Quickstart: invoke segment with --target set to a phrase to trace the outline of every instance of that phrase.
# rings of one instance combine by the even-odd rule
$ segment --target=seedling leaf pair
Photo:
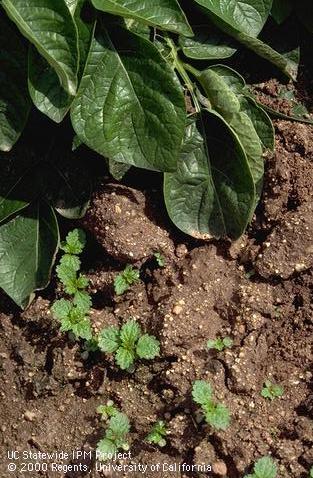
[[[228,337],[224,337],[226,338],[218,338],[214,340],[208,340],[207,345],[207,347],[210,351],[210,349],[214,349],[218,351],[222,351],[226,348],[230,348],[233,344],[233,340]]]
[[[131,285],[132,285],[138,281],[140,277],[139,271],[138,270],[133,268],[131,265],[127,265],[124,270],[119,274],[116,277],[114,281],[114,286],[115,292],[117,295],[121,295],[129,289]]]
[[[123,370],[129,369],[137,358],[148,359],[152,359],[159,355],[160,347],[158,340],[153,336],[146,334],[142,334],[139,324],[134,320],[128,320],[120,329],[113,326],[108,327],[102,330],[99,335],[98,342],[100,350],[109,354],[114,353],[117,365]]]
[[[207,382],[203,380],[198,380],[193,383],[192,395],[194,402],[200,405],[206,421],[209,424],[214,428],[224,430],[229,426],[230,422],[230,413],[228,409],[225,405],[217,403],[213,400],[213,391],[211,385]]]
[[[153,426],[149,434],[147,435],[146,440],[148,443],[152,443],[162,447],[166,446],[166,440],[165,438],[167,434],[167,431],[165,422],[161,420],[158,420]]]
[[[109,459],[109,455],[116,453],[120,449],[129,450],[129,445],[127,441],[127,435],[130,429],[130,425],[129,420],[126,414],[119,412],[115,412],[111,418],[109,419],[108,426],[105,432],[105,437],[97,443],[97,451],[101,453],[99,459],[102,461],[106,461]]]
[[[261,392],[262,397],[267,398],[271,400],[273,400],[276,398],[283,396],[284,392],[284,389],[280,385],[274,384],[271,381],[267,380],[264,384],[263,388]]]

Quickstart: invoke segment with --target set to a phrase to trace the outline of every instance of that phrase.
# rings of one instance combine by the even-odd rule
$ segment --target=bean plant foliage
[[[100,155],[114,177],[120,179],[131,166],[161,172],[164,176],[164,195],[167,211],[174,224],[185,233],[201,239],[227,237],[238,239],[250,222],[261,193],[263,174],[263,153],[274,148],[273,128],[270,118],[253,97],[241,75],[221,62],[243,46],[275,65],[289,78],[296,77],[296,63],[259,39],[259,35],[271,14],[280,21],[288,12],[282,11],[284,2],[268,0],[156,0],[152,2],[135,0],[0,0],[0,13],[0,287],[21,307],[27,306],[34,291],[46,287],[59,245],[59,216],[72,219],[83,217],[87,207],[90,189],[86,166],[81,166],[78,159],[79,145],[83,145]],[[29,131],[26,124],[35,109],[51,123],[61,124],[71,137],[73,147],[51,144],[42,152],[25,146],[25,136],[31,136],[34,145],[42,130]],[[310,17],[301,13],[308,25]],[[191,105],[186,109],[186,97]]]

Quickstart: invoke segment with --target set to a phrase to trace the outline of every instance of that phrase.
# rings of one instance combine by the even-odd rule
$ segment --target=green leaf
[[[68,318],[71,312],[72,308],[72,303],[68,300],[64,299],[60,299],[60,300],[55,301],[51,308],[52,313],[56,319],[60,320],[61,321]]]
[[[69,110],[74,97],[67,92],[60,84],[58,76],[56,72],[49,64],[38,52],[34,47],[30,45],[28,57],[28,87],[31,98],[38,110],[57,123],[61,122],[67,114]]]
[[[135,344],[139,338],[141,334],[141,330],[139,324],[134,320],[128,320],[121,328],[120,334],[120,338],[123,347],[133,351],[135,347]]]
[[[71,254],[65,254],[61,257],[60,262],[60,264],[66,268],[68,269],[72,269],[73,272],[77,272],[80,270],[81,264],[80,258],[76,256]],[[74,273],[71,277],[75,277]]]
[[[264,171],[263,148],[259,137],[249,116],[244,111],[240,111],[232,116],[228,123],[229,125],[237,135],[241,143],[246,154],[251,173],[254,181],[257,194],[256,201],[258,201],[261,195]]]
[[[73,301],[74,305],[80,310],[82,314],[86,315],[89,313],[92,303],[90,295],[85,291],[77,291],[74,296]]]
[[[208,60],[225,59],[231,57],[236,52],[236,48],[232,44],[231,40],[218,31],[212,31],[212,26],[206,25],[208,26],[201,26],[194,28],[195,36],[192,38],[188,38],[184,36],[179,36],[179,44],[185,56],[192,59],[199,60]]]
[[[14,22],[25,37],[36,47],[39,52],[55,70],[64,89],[71,95],[75,95],[77,87],[78,55],[78,43],[77,30],[72,17],[64,0],[55,1],[55,0],[20,0],[2,0],[2,4],[8,15]]]
[[[177,172],[172,174],[165,174],[164,185],[164,193],[167,210],[170,217],[174,224],[184,232],[194,237],[201,238],[207,238],[229,236],[237,239],[244,231],[252,215],[255,205],[255,189],[246,156],[238,138],[220,116],[212,112],[203,111],[203,124],[192,123],[186,130],[186,135]]]
[[[282,24],[289,16],[292,12],[293,8],[292,0],[273,0],[273,3],[271,11],[271,15],[278,24]]]
[[[224,24],[231,28],[255,37],[260,33],[270,13],[272,5],[272,0],[243,0],[239,1],[227,0],[193,0],[208,11],[212,19],[214,19],[219,25]]]
[[[228,348],[232,346],[233,342],[233,340],[228,337],[224,337],[226,338],[218,338],[214,340],[208,340],[207,344],[207,348],[210,349],[214,349],[218,351],[222,351],[226,348]]]
[[[272,458],[270,457],[262,457],[255,463],[254,468],[254,473],[256,477],[257,478],[275,478],[277,474],[277,467]]]
[[[93,5],[98,9],[105,12],[124,17],[133,18],[140,21],[163,30],[167,30],[187,36],[192,36],[193,34],[185,15],[178,3],[177,0],[159,0],[156,2],[142,2],[142,0],[92,0]]]
[[[114,353],[118,348],[120,343],[119,336],[119,329],[113,326],[112,326],[105,328],[100,332],[98,340],[98,344],[101,351],[108,353]]]
[[[91,340],[92,338],[92,331],[91,324],[89,319],[84,319],[72,325],[72,331],[78,339],[79,338],[86,340]]]
[[[111,432],[116,436],[114,437],[124,438],[129,433],[130,429],[130,425],[129,420],[126,414],[119,412],[114,415],[114,416],[110,418],[109,424],[109,428]]]
[[[211,385],[207,382],[203,380],[197,380],[193,383],[192,394],[193,400],[197,403],[203,406],[204,405],[211,401],[212,397],[212,393],[213,393]]]
[[[66,241],[61,244],[61,249],[65,252],[69,254],[74,254],[78,255],[81,254],[86,244],[86,236],[85,232],[81,229],[76,228],[68,233],[66,237]]]
[[[45,288],[47,286],[59,243],[59,233],[57,221],[53,210],[45,203],[36,203],[23,210],[20,214],[10,221],[3,224],[0,228],[0,286],[19,306],[24,307],[28,305],[34,291]]]
[[[123,271],[115,277],[114,282],[114,286],[115,292],[117,295],[121,295],[126,291],[128,290],[130,286],[138,281],[140,276],[139,270],[135,269],[130,265],[127,265]]]
[[[228,409],[225,405],[221,404],[213,404],[206,408],[207,409],[205,413],[205,418],[208,423],[215,428],[219,430],[226,430],[228,427],[230,423],[230,413]]]
[[[160,345],[158,340],[153,336],[147,335],[149,334],[144,334],[139,338],[136,349],[136,352],[139,357],[143,359],[153,359],[157,356],[159,356],[160,350]]]
[[[273,123],[268,115],[251,97],[246,97],[240,96],[241,111],[245,112],[249,117],[253,124],[255,130],[259,137],[264,149],[268,149],[273,151],[275,146],[275,136]]]
[[[97,458],[101,461],[107,461],[109,457],[114,455],[118,450],[116,446],[112,441],[107,438],[103,438],[98,442],[97,447],[97,451],[102,454]]]
[[[153,443],[158,445],[162,447],[166,445],[166,440],[163,438],[166,437],[167,433],[165,422],[161,420],[158,420],[153,426],[149,434],[147,435],[146,440],[149,443]]]
[[[73,104],[71,114],[73,126],[77,134],[85,144],[104,156],[119,162],[153,170],[166,171],[175,170],[183,136],[186,116],[184,100],[181,87],[174,72],[152,43],[128,31],[116,27],[110,34],[104,30],[97,29],[92,42],[86,66],[77,96]]]
[[[26,77],[27,73],[26,50],[24,45],[9,24],[8,20],[0,13],[0,62],[1,66],[0,83],[0,151],[10,151],[12,147],[18,139],[26,123],[30,109],[30,101],[27,89],[27,82]]]
[[[60,263],[56,268],[57,275],[59,279],[66,288],[68,285],[72,285],[76,280],[76,274],[75,269],[74,269],[63,263]],[[74,293],[76,291],[76,287],[75,289]]]
[[[243,0],[239,2],[226,0],[193,0],[203,7],[217,27],[218,27],[224,32],[230,35],[245,46],[253,51],[257,54],[271,62],[288,76],[294,80],[296,76],[295,65],[268,45],[256,38],[262,29],[269,15],[272,5],[272,0]]]
[[[24,173],[25,171],[21,173],[15,170],[16,162],[18,158],[0,157],[0,174],[1,178],[0,191],[0,223],[4,221],[18,212],[26,208],[35,197],[36,195],[36,188],[34,188],[34,183],[32,171]]]
[[[115,358],[117,365],[123,370],[125,370],[129,369],[134,362],[135,358],[134,352],[126,349],[123,347],[119,347],[116,353]]]

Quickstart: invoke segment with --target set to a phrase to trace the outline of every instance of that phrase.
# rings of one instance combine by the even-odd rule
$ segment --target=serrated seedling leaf
[[[139,338],[141,334],[141,330],[139,324],[134,320],[130,320],[124,324],[121,328],[120,335],[120,339],[123,347],[124,347],[130,350],[134,350],[135,348],[135,344]]]
[[[256,478],[275,478],[277,473],[277,467],[272,458],[268,456],[269,457],[263,457],[261,458],[255,463],[254,468],[254,473]]]
[[[205,405],[206,404],[211,400],[213,391],[211,385],[207,382],[203,380],[196,380],[193,385],[192,392],[192,396],[194,401],[199,404],[201,405]]]
[[[60,265],[65,268],[70,269],[75,272],[79,271],[80,267],[81,267],[81,263],[80,258],[75,255],[69,254],[65,254],[61,257],[60,261]]]
[[[73,324],[72,330],[76,337],[79,338],[87,340],[91,340],[92,338],[92,330],[90,322],[88,319],[84,319],[79,322],[75,324]]]
[[[100,454],[98,459],[101,461],[107,461],[109,456],[115,455],[113,454],[117,452],[117,447],[112,440],[109,439],[105,437],[97,443],[97,450]]]
[[[89,313],[92,303],[90,295],[85,291],[81,290],[75,293],[73,300],[73,304],[79,309],[82,314],[86,315]]]
[[[160,345],[158,340],[153,336],[147,335],[149,334],[145,334],[139,338],[136,349],[137,354],[140,358],[145,359],[153,359],[160,354]]]
[[[125,437],[130,430],[130,425],[129,420],[126,414],[119,412],[114,415],[114,416],[110,418],[108,430],[109,430],[113,433],[115,437],[125,439]]]
[[[135,358],[134,352],[126,349],[120,346],[116,352],[115,359],[117,364],[122,370],[126,370],[128,369],[133,365]]]
[[[63,320],[67,318],[69,316],[73,306],[72,306],[71,302],[65,299],[62,299],[55,301],[51,309],[53,316],[59,320]]]
[[[118,348],[120,343],[119,334],[119,329],[113,326],[111,326],[102,330],[99,335],[98,342],[99,347],[103,352],[110,353],[114,353]]]
[[[76,255],[81,254],[85,246],[86,242],[86,236],[85,232],[81,229],[75,229],[72,231],[70,231],[66,237],[66,241],[61,244],[61,249],[65,252],[69,254],[73,254]]]
[[[206,421],[213,427],[217,429],[224,430],[226,430],[230,423],[230,415],[229,411],[225,405],[221,404],[214,404],[208,409],[205,415]]]

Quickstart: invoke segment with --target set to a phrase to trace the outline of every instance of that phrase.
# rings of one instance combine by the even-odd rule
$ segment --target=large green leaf
[[[166,0],[150,1],[148,2],[140,0],[92,0],[93,5],[98,9],[108,13],[125,17],[133,18],[164,30],[167,30],[187,36],[192,36],[193,34],[185,15],[176,0]]]
[[[53,68],[56,72],[64,89],[70,94],[75,95],[77,87],[77,75],[79,59],[78,48],[78,39],[77,30],[72,16],[64,0],[2,0],[2,4],[8,15],[15,23],[23,35],[36,47],[39,52]]]
[[[28,305],[34,291],[39,289],[43,289],[48,284],[50,273],[55,257],[59,242],[59,236],[58,227],[55,215],[51,207],[44,203],[36,203],[25,209],[22,213],[0,227],[0,286],[19,306],[24,307]]]
[[[203,124],[198,125],[193,123],[187,127],[185,141],[176,173],[166,173],[164,183],[164,193],[166,205],[169,215],[176,226],[189,235],[202,239],[229,236],[237,239],[244,231],[251,217],[255,204],[255,189],[252,177],[243,148],[237,137],[221,116],[213,112],[203,111]]]
[[[126,30],[116,28],[110,34],[105,30],[96,30],[79,90],[72,107],[71,116],[74,129],[82,141],[91,148],[110,159],[139,167],[155,170],[166,171],[175,170],[184,132],[186,117],[184,99],[181,87],[173,71],[151,42]]]
[[[272,0],[202,0],[193,0],[197,3],[208,10],[212,16],[216,20],[223,23],[231,28],[255,37],[260,33],[270,13],[272,5]]]
[[[213,22],[223,31],[229,34],[239,42],[260,56],[271,62],[288,76],[295,79],[297,74],[294,63],[289,60],[268,45],[256,38],[262,29],[270,13],[272,5],[272,0],[241,0],[240,2],[236,0],[194,0],[197,4],[201,5],[208,14]]]
[[[210,102],[212,108],[222,115],[225,120],[235,133],[240,141],[246,154],[250,169],[255,183],[258,201],[261,192],[264,172],[263,150],[269,146],[272,150],[274,141],[274,133],[272,124],[266,113],[251,100],[247,99],[243,94],[245,93],[245,83],[242,77],[233,70],[223,65],[217,65],[204,70],[198,78],[201,83]]]
[[[211,25],[204,26],[193,28],[195,35],[193,38],[188,38],[184,36],[179,36],[179,43],[185,56],[192,59],[201,60],[213,60],[229,58],[236,52],[236,47],[232,44],[231,40],[220,32],[216,31],[212,31]]]
[[[0,63],[1,67],[0,78],[0,151],[9,151],[18,139],[26,123],[30,107],[30,102],[27,89],[27,73],[26,50],[24,45],[9,24],[0,11]]]
[[[34,47],[30,46],[28,60],[28,86],[30,95],[35,106],[44,114],[57,123],[59,123],[63,120],[70,108],[73,98],[61,85],[58,77],[55,71],[37,51]]]
[[[37,51],[34,47],[30,46],[28,60],[28,88],[33,102],[38,109],[44,114],[57,123],[61,122],[68,112],[73,101],[74,97],[66,91],[60,83],[58,76],[54,69],[49,64]],[[68,7],[72,15],[78,30],[79,36],[80,75],[82,73],[85,63],[91,38],[92,26],[83,22],[80,17],[81,9],[85,0],[67,0]]]

